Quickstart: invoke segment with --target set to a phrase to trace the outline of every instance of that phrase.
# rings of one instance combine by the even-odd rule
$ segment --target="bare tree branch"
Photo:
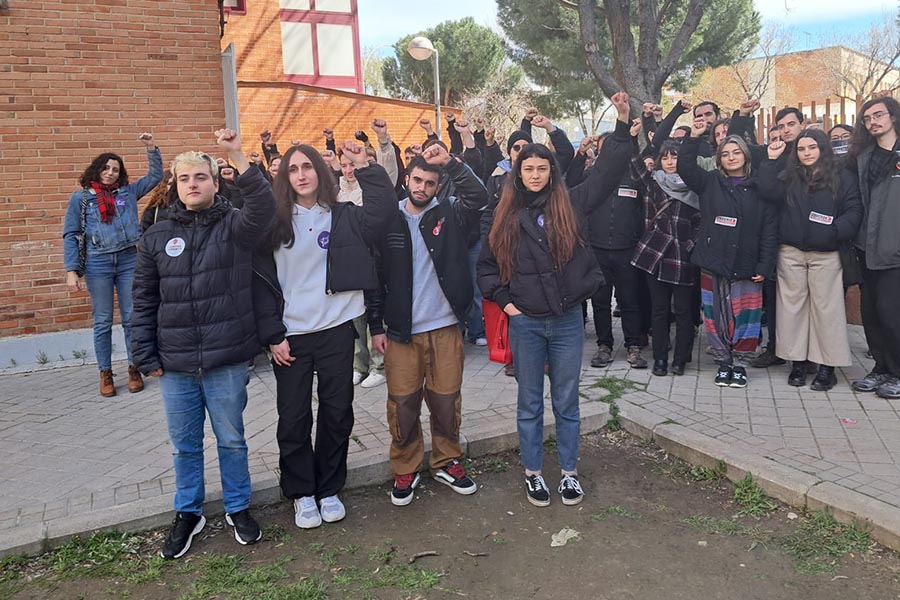
[[[606,96],[610,97],[623,88],[604,66],[599,53],[599,49],[596,41],[597,29],[593,0],[578,0],[578,9],[581,39],[585,52],[587,61],[592,73]]]

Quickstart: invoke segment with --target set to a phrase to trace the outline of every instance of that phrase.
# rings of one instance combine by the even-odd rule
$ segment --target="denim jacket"
[[[87,243],[86,251],[88,255],[94,255],[112,253],[135,247],[141,234],[137,202],[162,180],[163,167],[161,154],[158,148],[147,149],[149,171],[147,175],[135,182],[121,187],[116,194],[116,211],[110,223],[101,222],[96,194],[92,189],[88,191],[88,204],[86,214],[85,232]],[[63,234],[64,266],[66,271],[76,271],[78,264],[78,247],[76,235],[80,233],[82,190],[78,188],[70,197],[64,223]]]

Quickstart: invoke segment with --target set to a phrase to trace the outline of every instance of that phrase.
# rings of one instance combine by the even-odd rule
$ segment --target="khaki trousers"
[[[797,361],[807,360],[823,365],[835,367],[852,365],[848,339],[840,257],[838,252],[806,252],[789,245],[780,245],[777,268],[776,355],[786,360]]]
[[[430,466],[432,474],[453,460],[461,458],[463,454],[459,441],[461,418],[461,388],[464,358],[463,344],[459,326],[455,324],[440,329],[413,335],[409,345],[389,340],[384,359],[386,381],[388,390],[387,419],[392,438],[390,451],[391,471],[398,476],[421,471],[424,460],[424,443],[420,418],[423,398],[429,408],[432,443]]]

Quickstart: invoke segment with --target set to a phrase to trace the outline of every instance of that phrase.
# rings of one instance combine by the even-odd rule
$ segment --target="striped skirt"
[[[701,277],[701,288],[704,324],[707,332],[712,355],[718,364],[746,366],[757,350],[760,335],[763,300],[762,289],[764,284],[746,280],[731,280],[703,270]]]

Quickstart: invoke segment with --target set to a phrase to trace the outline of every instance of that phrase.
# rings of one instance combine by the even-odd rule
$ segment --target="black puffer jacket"
[[[254,317],[251,290],[251,259],[256,241],[268,227],[275,213],[275,202],[271,188],[258,169],[250,168],[236,179],[246,201],[242,210],[234,209],[223,197],[217,197],[212,207],[199,212],[189,211],[179,199],[170,207],[169,218],[150,227],[143,236],[139,246],[133,286],[132,347],[135,364],[145,374],[160,368],[166,371],[194,373],[249,361],[260,349]]]
[[[542,211],[528,207],[519,213],[521,233],[515,260],[515,270],[509,282],[502,281],[498,264],[489,243],[483,245],[477,268],[478,284],[485,298],[495,301],[501,308],[512,302],[518,310],[531,317],[542,318],[561,315],[595,293],[604,280],[594,253],[587,244],[577,244],[572,258],[559,270],[550,252],[549,244],[543,228],[539,224]],[[618,122],[615,135],[607,140],[587,179],[569,192],[573,207],[580,219],[582,234],[586,240],[587,220],[594,209],[615,190],[630,158],[630,140],[628,123]]]
[[[779,162],[767,158],[760,166],[758,179],[760,195],[776,204],[779,215],[779,242],[804,251],[830,252],[838,250],[839,242],[849,241],[855,237],[862,219],[863,211],[857,177],[846,168],[839,172],[841,191],[836,199],[829,188],[812,190],[791,198],[788,202],[786,188]]]
[[[699,195],[700,202],[701,224],[697,242],[692,254],[692,262],[706,270],[732,280],[749,279],[759,274],[769,278],[774,274],[777,252],[777,213],[773,204],[758,197],[756,183],[752,178],[735,185],[717,170],[707,172],[697,165],[698,138],[685,138],[678,156],[677,171],[687,185]]]
[[[376,164],[354,171],[362,189],[363,203],[361,207],[349,202],[339,203],[332,207],[332,220],[327,253],[326,280],[322,282],[322,295],[358,290],[364,291],[370,334],[375,335],[384,333],[382,324],[383,294],[371,248],[383,240],[388,226],[393,223],[399,211],[393,186],[384,168]],[[266,345],[275,345],[284,340],[286,329],[283,321],[284,303],[283,292],[279,284],[273,251],[270,246],[259,249],[253,260],[253,301],[260,341]]]

